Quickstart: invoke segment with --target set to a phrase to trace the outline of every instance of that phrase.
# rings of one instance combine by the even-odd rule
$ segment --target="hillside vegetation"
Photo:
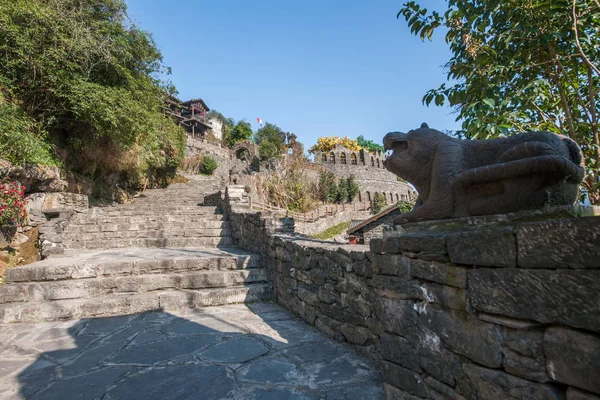
[[[165,117],[161,109],[165,96],[174,90],[163,78],[170,72],[162,63],[162,57],[150,35],[133,24],[128,18],[123,0],[0,0],[0,157],[16,164],[35,163],[59,165],[73,173],[94,180],[98,189],[112,183],[131,188],[149,184],[164,183],[169,176],[173,176],[182,159],[185,146],[185,134],[173,121]]]

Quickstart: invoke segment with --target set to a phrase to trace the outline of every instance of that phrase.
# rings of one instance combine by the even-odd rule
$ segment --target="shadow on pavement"
[[[0,370],[0,399],[37,399],[50,400],[95,399],[107,400],[126,399],[376,399],[383,398],[380,376],[366,360],[292,316],[279,306],[269,303],[253,303],[191,310],[179,313],[153,312],[135,315],[35,324],[0,325],[0,339],[5,343]]]

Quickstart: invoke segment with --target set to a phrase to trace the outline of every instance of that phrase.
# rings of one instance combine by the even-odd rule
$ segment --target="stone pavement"
[[[383,399],[382,378],[369,362],[296,318],[280,307],[271,303],[255,303],[246,305],[240,304],[170,313],[152,312],[135,315],[30,324],[0,325],[0,399],[41,399],[45,400],[96,399],[106,400],[131,399]]]

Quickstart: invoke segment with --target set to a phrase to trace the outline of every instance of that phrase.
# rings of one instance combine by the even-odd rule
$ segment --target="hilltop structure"
[[[364,149],[357,151],[353,151],[343,146],[338,144],[335,148],[327,152],[315,152],[314,159],[315,164],[331,171],[338,177],[346,178],[353,174],[361,190],[356,200],[359,201],[371,201],[377,192],[383,194],[390,205],[399,201],[412,201],[415,195],[413,190],[408,184],[403,181],[399,181],[396,176],[385,169],[383,162],[386,158],[385,153],[380,151],[371,153]]]

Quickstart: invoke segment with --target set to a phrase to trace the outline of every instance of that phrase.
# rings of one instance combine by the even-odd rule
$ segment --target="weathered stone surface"
[[[381,343],[380,344],[382,357],[386,360],[393,362],[418,373],[422,372],[420,364],[420,355],[418,351],[418,348],[415,343],[405,338],[383,332],[380,336]]]
[[[447,254],[445,236],[437,234],[408,234],[400,236],[400,246],[403,253],[407,252],[414,253],[444,254]]]
[[[261,341],[255,338],[242,336],[217,344],[199,355],[204,360],[219,363],[242,363],[267,353],[269,350]]]
[[[402,278],[389,276],[375,275],[372,280],[371,283],[379,295],[383,297],[403,299],[425,299],[421,288],[420,283],[414,280],[406,280]]]
[[[427,280],[445,285],[461,288],[467,288],[467,268],[452,265],[444,263],[416,259],[412,259],[410,262],[410,267],[409,271],[410,276]]]
[[[344,336],[348,342],[361,346],[367,345],[373,342],[374,337],[370,330],[367,328],[355,326],[348,324],[341,325],[341,330]]]
[[[434,400],[465,400],[465,398],[454,390],[454,389],[448,386],[443,383],[436,380],[431,377],[428,377],[424,380],[428,388],[429,397]]]
[[[547,369],[549,376],[554,380],[596,393],[600,394],[600,360],[600,336],[571,329],[559,327],[548,328],[544,336],[544,350],[546,355]]]
[[[600,268],[600,217],[584,217],[527,223],[517,226],[517,233],[519,266],[527,268]]]
[[[408,275],[410,262],[409,259],[399,254],[375,254],[372,261],[373,271],[376,274],[403,277]]]
[[[541,326],[542,324],[536,322],[511,318],[502,316],[494,315],[490,314],[480,313],[478,318],[483,321],[490,322],[495,324],[504,326],[515,329],[527,329]]]
[[[427,397],[427,390],[426,386],[418,373],[415,372],[393,363],[384,361],[382,364],[384,377],[385,381],[396,387],[415,395],[422,397]]]
[[[600,400],[600,396],[597,396],[588,392],[577,389],[578,388],[569,387],[567,391],[566,400]]]
[[[501,342],[502,338],[500,329],[494,325],[485,323],[478,320],[466,313],[453,310],[445,310],[436,306],[431,305],[423,308],[420,313],[419,322],[439,336],[443,342],[450,350],[463,355],[483,365],[495,368],[502,366],[502,347]]]
[[[516,318],[536,321],[546,323],[561,323],[575,327],[596,331],[600,331],[600,270],[537,270],[480,268],[469,271],[469,293],[471,304],[476,310]]]
[[[430,302],[439,304],[451,308],[465,311],[467,308],[467,292],[466,290],[434,283],[423,283],[421,287],[425,298]]]
[[[383,324],[385,331],[402,336],[406,336],[411,334],[417,329],[416,326],[418,322],[418,315],[414,308],[414,301],[407,300],[387,299],[382,298],[379,302],[377,313],[378,319],[383,322]]]
[[[514,267],[517,263],[517,250],[515,237],[512,228],[500,228],[496,229],[469,231],[451,234],[446,237],[448,252],[451,261],[456,264],[498,267]]]
[[[383,386],[385,398],[387,400],[419,400],[423,398],[417,397],[410,394],[387,383],[384,383]]]
[[[585,175],[583,159],[580,147],[571,139],[548,132],[530,132],[492,140],[466,141],[450,137],[423,124],[420,129],[412,130],[407,134],[398,132],[388,133],[383,139],[385,149],[394,151],[384,162],[385,168],[412,183],[421,195],[415,209],[398,217],[396,223],[424,220],[432,220],[477,215],[487,215],[541,208],[547,205],[572,205],[578,196],[578,185]]]
[[[506,371],[514,375],[530,380],[540,382],[548,382],[550,380],[546,372],[546,362],[543,345],[543,331],[540,329],[530,330],[512,329],[508,328],[504,330],[504,343],[505,347],[503,351],[504,355],[503,365]]]
[[[464,364],[463,367],[464,374],[463,381],[460,381],[461,391],[467,398],[480,399],[493,399],[520,400],[524,399],[533,400],[559,400],[564,399],[564,392],[560,389],[551,385],[531,382],[517,377],[512,376],[500,370],[493,370],[470,364]]]

